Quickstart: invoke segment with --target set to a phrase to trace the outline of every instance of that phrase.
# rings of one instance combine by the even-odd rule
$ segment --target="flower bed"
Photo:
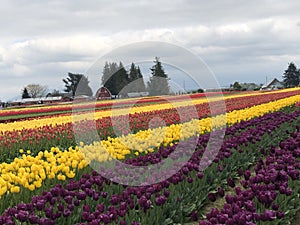
[[[5,158],[9,161],[13,160],[16,156],[16,152],[21,148],[28,149],[35,153],[41,150],[49,149],[53,146],[58,146],[65,148],[76,144],[73,134],[73,126],[71,122],[64,121],[64,123],[60,124],[61,118],[59,117],[51,117],[47,123],[48,125],[38,125],[44,123],[46,119],[39,120],[25,121],[5,124],[0,131],[0,151],[5,153]],[[184,115],[180,117],[175,109],[154,110],[145,112],[142,110],[138,113],[133,113],[129,115],[129,124],[125,124],[120,126],[116,126],[112,128],[112,122],[110,117],[104,117],[96,121],[96,127],[101,140],[105,139],[109,136],[114,138],[115,132],[125,134],[132,132],[134,133],[139,131],[148,129],[149,125],[149,121],[158,116],[168,125],[186,122],[193,118],[189,115],[189,106],[182,108],[179,110]],[[291,95],[291,92],[278,92],[266,96],[257,96],[232,98],[225,100],[227,113],[228,112],[264,103],[286,97]],[[194,105],[198,113],[198,117],[201,118],[208,116],[210,113],[209,106],[204,104]],[[126,116],[118,115],[120,116],[114,118],[119,121],[125,121]],[[24,129],[28,126],[32,128]],[[83,131],[87,128],[83,127]]]
[[[235,194],[225,196],[226,201],[222,209],[214,208],[206,215],[206,220],[200,221],[198,225],[225,224],[233,225],[238,224],[268,224],[272,221],[272,224],[287,224],[293,217],[297,209],[300,207],[299,196],[300,189],[299,188],[300,151],[299,147],[300,139],[299,126],[295,132],[290,132],[290,137],[284,141],[280,142],[278,147],[271,146],[264,159],[260,158],[254,168],[254,174],[251,170],[239,171],[244,178],[240,182],[242,187],[238,186],[234,188]],[[211,200],[215,200],[214,194],[210,193]],[[231,184],[227,183],[232,187],[236,186],[231,179]],[[225,195],[222,192],[222,198]]]
[[[231,102],[236,101],[236,104],[242,104],[240,108],[248,107],[247,104],[253,105],[258,104],[264,103],[292,96],[300,93],[299,89],[290,89],[273,92],[249,94],[225,97],[225,102],[227,98]],[[55,126],[59,125],[73,122],[73,118],[69,114],[64,116],[54,116],[43,118],[34,119],[29,121],[17,121],[10,123],[0,124],[0,130],[4,132],[5,131],[9,131],[25,129],[32,129],[44,126],[50,125]],[[131,114],[145,112],[157,111],[187,106],[190,107],[198,107],[206,109],[206,114],[210,115],[209,106],[206,98],[194,99],[192,97],[191,101],[187,101],[187,97],[186,99],[176,101],[176,100],[166,103],[161,104],[157,104],[154,110],[152,105],[148,105],[140,107],[131,107],[130,112]],[[128,113],[128,109],[119,109],[100,111],[96,112],[94,116],[96,120],[106,117],[125,115],[129,114]],[[219,100],[224,101],[223,97],[218,96],[214,98],[210,99],[210,104],[218,105],[218,103],[213,103]],[[82,109],[82,104],[76,105],[76,103],[73,107],[73,111],[79,110],[81,113]],[[83,114],[81,118],[86,119],[87,116]],[[90,115],[90,107],[87,110],[88,115]],[[162,100],[165,102],[165,99]],[[227,108],[227,102],[226,105]]]
[[[300,112],[294,110],[300,100],[300,95],[290,96],[293,92],[279,92],[274,94],[230,98],[226,99],[227,110],[226,117],[227,127],[225,132],[224,115],[214,115],[217,119],[213,127],[208,108],[203,104],[196,105],[198,118],[189,117],[189,106],[179,106],[185,108],[183,121],[173,108],[163,107],[156,111],[148,111],[148,107],[144,107],[145,111],[131,114],[129,127],[124,126],[116,127],[125,135],[116,137],[109,117],[97,119],[97,128],[104,140],[98,143],[75,145],[72,127],[70,123],[55,124],[11,131],[4,131],[1,136],[2,160],[0,167],[0,224],[162,224],[181,224],[194,220],[201,224],[242,224],[267,223],[281,224],[289,221],[299,205],[298,201],[299,171],[300,165],[298,152]],[[109,163],[111,158],[117,158],[129,165],[141,167],[138,173],[132,174],[118,163],[114,164],[117,174],[105,170],[104,163]],[[215,155],[209,151],[209,137],[213,134],[222,138],[222,131],[226,133],[220,151]],[[223,208],[213,209],[202,219],[202,210],[204,206],[222,198],[226,201]],[[159,123],[155,124],[152,129],[148,129],[148,122],[158,115],[165,120],[166,126],[161,128]],[[89,161],[100,163],[100,174],[87,167]],[[133,185],[142,180],[145,185],[139,187],[117,184],[110,180],[115,180]],[[89,132],[88,125],[91,121],[82,121],[82,131]],[[163,162],[166,158],[174,164],[160,166],[156,163]],[[194,151],[190,159],[184,156],[190,147]],[[157,171],[149,171],[144,166],[157,165]],[[235,194],[226,195],[226,190],[234,188]],[[101,151],[105,153],[99,159],[92,158]],[[236,178],[245,177],[238,188]],[[92,155],[83,157],[86,147]],[[123,119],[122,113],[115,118]],[[147,121],[141,123],[146,115]],[[161,177],[167,178],[160,182]],[[205,172],[199,169],[206,168]]]
[[[279,112],[267,114],[258,118],[234,125],[226,131],[227,137],[213,164],[204,173],[198,170],[201,157],[209,137],[208,134],[200,136],[197,149],[187,164],[170,178],[160,183],[141,187],[131,187],[114,184],[97,173],[83,175],[78,181],[70,180],[65,186],[57,185],[49,190],[34,198],[28,204],[20,203],[6,211],[0,218],[0,223],[12,224],[16,220],[33,224],[65,224],[69,223],[88,224],[110,223],[127,224],[165,224],[182,223],[189,220],[190,216],[194,218],[197,216],[195,212],[208,202],[208,193],[220,186],[225,180],[232,177],[241,168],[245,170],[256,158],[266,153],[257,151],[257,147],[262,145],[266,147],[276,142],[270,143],[266,137],[278,138],[277,142],[286,138],[292,131],[286,132],[286,128],[292,130],[300,114],[300,111],[288,114]],[[144,164],[156,163],[166,157],[176,149],[176,145],[169,147],[161,147],[158,152],[126,161],[127,163],[140,166]],[[184,148],[177,150],[179,155]],[[187,147],[191,139],[186,141]],[[250,155],[250,159],[245,157]],[[282,141],[281,145],[285,145]]]
[[[9,190],[14,192],[18,192],[20,186],[31,189],[42,186],[41,182],[47,178],[51,179],[55,177],[59,179],[66,176],[70,178],[75,176],[77,165],[81,169],[94,160],[98,162],[104,162],[113,158],[122,160],[128,157],[139,155],[141,153],[146,154],[154,151],[161,146],[171,146],[179,141],[187,140],[200,134],[203,134],[211,131],[211,117],[199,120],[195,120],[182,124],[172,125],[163,129],[157,128],[150,130],[137,132],[138,133],[117,138],[112,138],[84,146],[79,150],[77,146],[74,151],[71,146],[68,151],[63,151],[58,148],[52,148],[49,155],[47,150],[44,152],[40,151],[36,157],[22,155],[22,159],[14,158],[13,162],[8,164],[6,163],[0,164],[2,183],[7,183],[0,193],[4,194]],[[238,111],[233,111],[227,114],[228,125],[232,125],[241,121],[246,121],[258,116],[261,116],[270,112],[279,110],[284,107],[291,105],[300,100],[300,95],[252,107]],[[36,179],[34,172],[32,175],[32,169],[29,169],[28,173],[24,174],[20,170],[24,167],[35,167],[40,169],[33,171],[36,172],[45,171],[44,178],[38,177]],[[213,130],[224,127],[225,123],[224,118],[220,124],[214,124]],[[21,180],[18,174],[23,174],[26,178]]]

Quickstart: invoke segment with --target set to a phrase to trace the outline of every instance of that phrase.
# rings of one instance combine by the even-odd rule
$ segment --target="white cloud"
[[[272,0],[259,1],[255,0],[239,4],[235,1],[222,2],[213,0],[209,1],[182,0],[170,1],[135,1],[131,0],[122,2],[111,0],[100,1],[90,0],[86,2],[77,1],[60,1],[56,0],[47,2],[33,1],[7,1],[2,2],[0,12],[0,78],[6,81],[1,85],[0,98],[14,96],[12,87],[16,87],[15,92],[19,92],[19,88],[35,80],[56,88],[63,86],[61,79],[70,71],[84,73],[93,63],[97,58],[115,48],[130,43],[144,41],[163,41],[179,45],[191,50],[202,58],[216,74],[221,83],[227,84],[240,77],[241,80],[251,79],[255,82],[263,81],[264,74],[276,74],[281,75],[288,62],[300,60],[300,31],[298,11],[300,7],[300,1],[281,2]],[[144,52],[137,52],[137,56],[142,56]],[[156,52],[153,48],[153,58]]]

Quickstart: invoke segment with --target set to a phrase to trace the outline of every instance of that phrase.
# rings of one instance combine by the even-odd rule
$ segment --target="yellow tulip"
[[[75,173],[73,171],[69,171],[71,172],[66,173],[66,176],[69,178],[74,178],[75,177]]]
[[[58,174],[57,177],[58,180],[62,180],[62,181],[66,180],[66,176],[61,174]]]
[[[35,185],[34,184],[30,184],[28,188],[30,191],[36,190],[35,189]]]
[[[7,187],[5,186],[1,186],[0,189],[0,196],[3,196],[7,191]]]
[[[20,187],[18,186],[14,186],[10,188],[10,192],[13,193],[19,193],[20,191]]]

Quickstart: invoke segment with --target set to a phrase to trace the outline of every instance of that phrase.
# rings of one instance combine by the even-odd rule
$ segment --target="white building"
[[[261,90],[275,90],[284,88],[284,86],[282,82],[278,81],[278,79],[274,78],[273,80],[266,84],[261,87]]]

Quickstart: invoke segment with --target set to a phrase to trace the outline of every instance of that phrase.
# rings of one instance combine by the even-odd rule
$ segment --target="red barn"
[[[96,99],[99,100],[107,100],[112,98],[112,96],[110,92],[107,88],[103,86],[104,87],[99,88],[97,92],[96,93]]]

